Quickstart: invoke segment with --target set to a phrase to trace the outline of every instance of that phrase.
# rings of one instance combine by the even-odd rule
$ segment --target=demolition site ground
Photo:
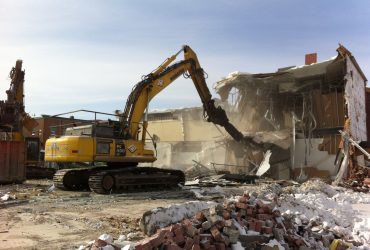
[[[370,249],[370,194],[358,192],[345,188],[331,185],[317,179],[310,180],[300,184],[293,181],[272,181],[259,179],[256,184],[229,184],[222,187],[217,185],[212,187],[196,186],[187,186],[172,190],[168,190],[102,195],[87,191],[79,192],[62,191],[55,188],[51,180],[28,180],[22,184],[5,185],[0,187],[0,249],[151,249],[193,249],[235,249],[278,249],[339,249],[350,246],[354,249]]]
[[[7,201],[0,201],[0,249],[76,249],[80,245],[91,239],[95,239],[103,232],[115,235],[134,233],[132,240],[137,240],[145,237],[138,227],[138,221],[145,211],[158,207],[162,207],[177,203],[182,203],[191,199],[188,193],[177,190],[105,195],[101,195],[89,192],[73,192],[58,190],[49,190],[52,185],[52,180],[28,180],[24,184],[6,185],[0,187],[0,196],[9,192],[11,198]]]

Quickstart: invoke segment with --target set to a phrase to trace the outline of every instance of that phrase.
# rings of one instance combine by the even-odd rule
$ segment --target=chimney
[[[306,54],[305,57],[305,65],[309,65],[317,62],[317,53],[312,53],[310,54]]]

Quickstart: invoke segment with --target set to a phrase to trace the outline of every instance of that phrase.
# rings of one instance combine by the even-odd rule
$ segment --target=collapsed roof
[[[305,90],[308,87],[313,87],[323,85],[334,85],[343,84],[343,80],[346,56],[350,59],[366,82],[367,80],[361,69],[352,55],[344,46],[340,45],[337,50],[338,54],[337,56],[325,61],[302,66],[281,68],[273,73],[263,73],[253,74],[237,72],[232,73],[224,79],[220,80],[215,86],[216,92],[220,95],[222,100],[225,101],[232,87],[237,87],[240,85],[250,85],[258,88],[274,90],[280,93],[293,93]]]

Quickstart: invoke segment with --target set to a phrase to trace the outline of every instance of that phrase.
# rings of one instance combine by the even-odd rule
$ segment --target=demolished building
[[[273,73],[259,74],[233,73],[217,83],[216,90],[223,102],[228,104],[232,119],[239,129],[247,133],[256,135],[268,133],[280,137],[279,133],[284,131],[291,137],[289,151],[273,153],[271,159],[271,166],[279,168],[280,172],[285,168],[290,169],[290,173],[296,176],[302,174],[301,168],[304,167],[304,175],[320,177],[329,177],[336,174],[338,170],[334,166],[335,157],[341,141],[341,137],[338,131],[344,129],[344,125],[347,119],[349,124],[348,131],[355,141],[367,141],[368,135],[366,120],[366,101],[365,96],[367,79],[352,54],[341,44],[337,50],[338,55],[326,61],[320,62],[313,62],[303,66],[282,68]]]
[[[216,83],[215,88],[221,99],[220,103],[228,113],[231,121],[241,131],[262,145],[261,148],[242,146],[227,136],[222,130],[212,125],[202,122],[201,110],[196,108],[192,109],[160,112],[153,113],[148,130],[162,138],[169,138],[164,133],[173,132],[171,140],[167,140],[169,153],[159,158],[158,164],[175,166],[168,158],[176,149],[176,145],[181,145],[195,153],[188,157],[188,162],[192,159],[198,160],[204,163],[211,163],[221,165],[232,172],[248,173],[261,163],[265,153],[268,149],[272,150],[269,176],[278,179],[284,179],[294,177],[313,177],[332,178],[338,171],[339,165],[334,165],[342,138],[339,131],[344,129],[347,120],[348,126],[347,131],[355,141],[367,141],[370,134],[367,128],[366,103],[366,86],[367,80],[365,76],[353,55],[341,44],[337,50],[337,56],[323,62],[309,61],[313,58],[307,57],[305,66],[281,68],[272,73],[254,74],[235,72]],[[190,126],[193,132],[198,130],[202,143],[193,143],[197,141],[187,135]],[[178,134],[177,140],[173,137],[174,132]],[[211,140],[217,141],[210,147]],[[178,154],[185,154],[180,149]],[[206,150],[208,157],[203,157]],[[160,159],[167,158],[167,163]],[[176,129],[172,127],[177,122]]]

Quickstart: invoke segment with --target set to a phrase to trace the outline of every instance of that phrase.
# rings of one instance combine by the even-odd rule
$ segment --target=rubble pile
[[[370,168],[367,168],[359,166],[355,164],[353,165],[355,166],[351,167],[349,176],[348,180],[344,181],[343,185],[346,187],[353,189],[354,191],[361,192],[369,192],[370,190]]]
[[[79,250],[83,250],[87,249],[92,250],[100,250],[98,249],[107,250],[131,250],[135,249],[134,244],[131,240],[135,238],[135,234],[131,233],[126,236],[124,235],[120,235],[118,239],[114,240],[112,236],[108,234],[103,234],[101,235],[95,240],[88,242],[87,245],[82,245],[77,249]]]
[[[370,204],[370,195],[353,191],[345,188],[332,186],[318,180],[310,180],[298,187],[294,188],[294,192],[291,194],[284,193],[280,198],[280,209],[284,218],[288,220],[294,221],[295,226],[299,228],[305,228],[305,237],[311,244],[314,240],[317,242],[322,242],[324,247],[328,247],[328,244],[335,238],[350,242],[354,245],[363,245],[370,249],[370,218],[364,214],[362,217],[358,210],[353,208],[353,204]],[[321,248],[317,244],[316,248]]]
[[[263,244],[275,245],[279,247],[297,249],[302,246],[307,247],[317,246],[306,240],[309,233],[305,231],[303,227],[296,227],[295,222],[289,217],[284,217],[279,209],[275,207],[276,202],[267,202],[257,198],[258,194],[254,193],[252,194],[245,194],[234,199],[225,201],[223,205],[218,204],[208,209],[202,210],[190,219],[185,219],[180,222],[158,230],[157,233],[136,243],[136,249],[151,249],[164,247],[166,249],[225,249],[229,247],[237,248],[238,246],[250,249],[263,246]],[[326,241],[328,245],[334,240],[334,236]],[[302,236],[306,232],[306,237]]]
[[[147,250],[152,249],[258,249],[266,250],[275,249],[297,249],[301,250],[310,249],[358,249],[370,249],[370,217],[366,214],[361,214],[354,205],[370,205],[370,194],[357,192],[341,187],[331,186],[319,180],[310,180],[299,186],[280,187],[276,183],[266,184],[245,192],[243,195],[225,199],[218,203],[196,201],[173,205],[166,208],[157,208],[144,213],[141,221],[145,227],[141,229],[149,236],[140,240],[130,237],[131,241],[118,244],[106,242],[101,239],[90,243],[90,245],[102,249],[123,249],[127,250],[131,248]]]

